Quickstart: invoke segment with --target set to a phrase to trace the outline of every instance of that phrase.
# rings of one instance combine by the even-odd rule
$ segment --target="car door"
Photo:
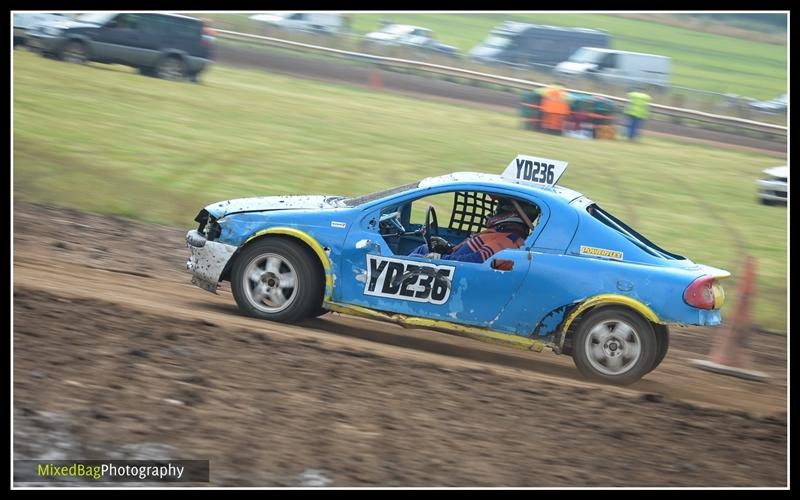
[[[133,45],[130,57],[130,64],[140,67],[151,67],[156,66],[164,48],[174,48],[175,44],[170,42],[169,37],[180,28],[179,22],[171,17],[158,14],[139,14],[138,21],[135,28],[136,32],[131,41]]]
[[[380,220],[382,215],[411,201],[418,201],[421,194],[391,199],[371,208],[359,216],[344,243],[338,265],[338,270],[334,286],[334,301],[406,315],[495,329],[516,334],[516,326],[513,321],[497,322],[504,308],[522,284],[530,267],[530,253],[526,244],[517,249],[504,249],[483,263],[473,263],[406,255],[408,248],[396,255],[380,233]],[[494,259],[506,260],[509,270],[503,271],[491,267]],[[441,188],[426,192],[425,196],[449,191]]]
[[[93,58],[101,62],[131,64],[130,60],[136,59],[135,54],[141,35],[138,29],[140,14],[123,13],[113,17],[97,30],[92,42]]]

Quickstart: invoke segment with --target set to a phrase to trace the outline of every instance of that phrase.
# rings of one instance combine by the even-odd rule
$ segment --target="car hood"
[[[205,210],[214,217],[218,219],[226,215],[243,212],[255,212],[276,210],[307,209],[325,209],[342,208],[338,202],[345,198],[338,196],[312,195],[308,196],[302,195],[295,196],[277,196],[242,198],[219,202],[206,206]]]
[[[51,21],[47,21],[42,23],[37,23],[36,28],[51,27],[61,29],[80,28],[93,27],[97,27],[99,24],[92,23],[88,23],[75,20],[55,20]]]
[[[778,167],[774,167],[766,169],[763,172],[768,175],[776,177],[784,178],[788,178],[788,166],[779,166]]]
[[[396,40],[399,35],[382,32],[370,32],[365,37],[370,40],[391,41]]]
[[[493,47],[483,46],[485,45],[480,45],[473,48],[469,53],[470,56],[477,58],[484,58],[491,59],[501,53],[501,49]]]
[[[284,17],[280,15],[272,14],[260,14],[256,15],[253,15],[248,18],[252,20],[269,23],[279,23],[284,21]]]

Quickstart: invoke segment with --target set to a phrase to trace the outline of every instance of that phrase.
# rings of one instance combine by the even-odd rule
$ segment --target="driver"
[[[486,228],[478,233],[473,234],[454,247],[444,239],[436,236],[431,237],[431,249],[426,242],[413,250],[409,255],[423,256],[430,258],[482,263],[498,252],[506,248],[519,248],[523,243],[529,232],[527,225],[520,217],[509,199],[499,199],[495,213],[487,219]],[[538,207],[524,203],[519,204],[534,227],[540,212]]]

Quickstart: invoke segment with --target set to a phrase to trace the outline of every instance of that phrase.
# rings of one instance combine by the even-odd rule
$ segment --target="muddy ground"
[[[294,327],[259,321],[239,315],[227,288],[215,296],[189,284],[183,228],[171,228],[18,202],[14,206],[14,289],[13,348],[14,458],[19,459],[209,459],[213,486],[787,486],[787,374],[786,337],[753,332],[750,341],[755,364],[771,378],[762,384],[705,372],[689,366],[689,358],[705,358],[719,329],[674,329],[665,363],[641,381],[624,389],[583,382],[568,357],[520,352],[447,335],[330,314]]]

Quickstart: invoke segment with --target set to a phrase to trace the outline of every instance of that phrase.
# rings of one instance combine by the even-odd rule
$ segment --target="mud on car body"
[[[668,351],[668,325],[720,325],[724,294],[719,281],[730,276],[729,272],[699,264],[659,247],[581,194],[556,184],[568,165],[564,162],[520,155],[499,175],[463,172],[432,178],[356,198],[336,196],[276,196],[230,200],[206,206],[196,217],[199,227],[187,234],[193,283],[215,293],[220,281],[230,281],[235,302],[247,314],[272,321],[295,322],[332,311],[422,327],[537,351],[546,347],[558,354],[571,355],[579,371],[588,377],[615,384],[631,384],[657,367]],[[539,215],[534,221],[527,220],[528,235],[521,247],[502,249],[480,264],[407,254],[436,235],[454,245],[482,229],[500,199],[513,201],[521,213],[524,205],[535,206]]]

